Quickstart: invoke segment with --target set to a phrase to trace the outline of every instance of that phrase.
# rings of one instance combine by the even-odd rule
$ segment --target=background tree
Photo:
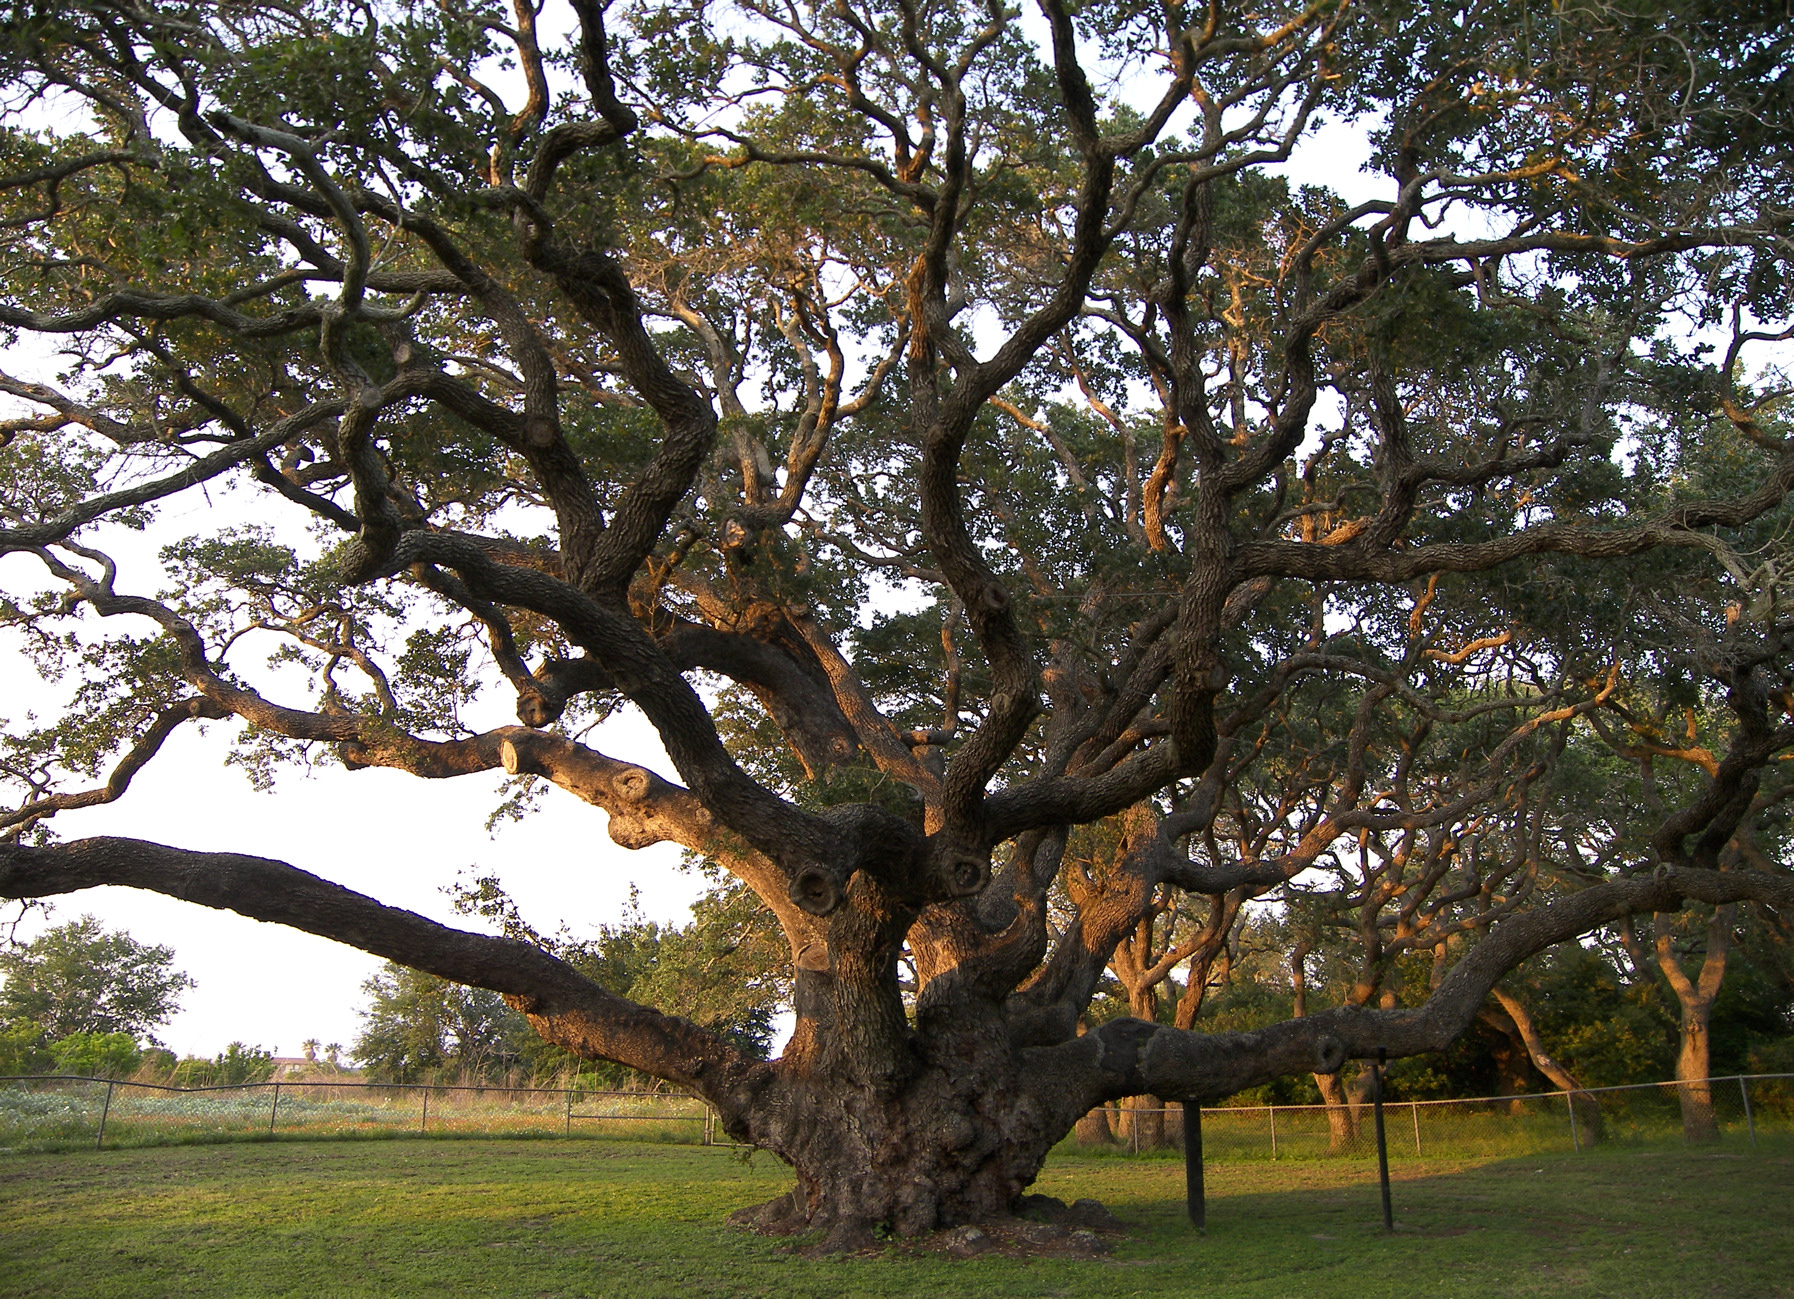
[[[2,381],[21,406],[0,464],[11,627],[46,672],[77,679],[67,711],[7,733],[0,893],[38,897],[103,883],[147,887],[330,935],[427,974],[500,993],[548,1041],[700,1092],[732,1133],[793,1165],[797,1187],[744,1219],[846,1246],[1004,1212],[1082,1113],[1125,1095],[1203,1100],[1377,1054],[1441,1050],[1527,957],[1636,913],[1794,899],[1783,865],[1724,859],[1772,764],[1794,743],[1786,621],[1724,618],[1722,540],[1783,526],[1794,467],[1768,362],[1787,335],[1789,32],[1779,6],[1516,3],[1440,11],[1392,3],[1224,7],[907,4],[574,5],[564,41],[533,7],[350,9],[77,2],[19,9],[2,75],[13,98],[56,108],[53,129],[5,128],[0,324],[60,350],[60,371]],[[778,1062],[608,990],[546,944],[437,925],[271,859],[116,839],[55,839],[67,816],[118,797],[179,726],[229,720],[253,778],[321,758],[440,779],[501,770],[590,802],[625,847],[671,839],[734,875],[776,922],[790,968],[796,1032]],[[1205,1033],[1129,1016],[1077,1031],[1117,949],[1170,891],[1219,900],[1242,888],[1312,903],[1349,933],[1330,1003],[1252,1032]],[[1641,671],[1640,614],[1694,582],[1685,609],[1716,649],[1686,687],[1723,725],[1714,765],[1665,798],[1647,847],[1588,870],[1564,847],[1575,728]],[[1374,123],[1369,197],[1360,203],[1274,175],[1325,113]],[[1072,832],[1126,814],[1133,906],[1083,908],[1061,885]],[[656,727],[671,773],[597,751],[588,724],[626,706]],[[169,503],[235,487],[285,526],[237,527]],[[155,527],[167,590],[149,595],[112,553]],[[515,702],[515,726],[483,712],[493,692]]]
[[[789,982],[783,973],[784,954],[776,929],[739,885],[720,884],[693,905],[693,919],[685,926],[662,925],[631,911],[620,925],[601,925],[595,939],[576,939],[566,932],[548,939],[527,924],[496,878],[484,875],[458,887],[457,909],[492,919],[505,934],[549,952],[612,993],[686,1017],[752,1058],[767,1057],[776,1016],[789,1003]],[[594,1064],[535,1036],[524,1017],[490,991],[462,985],[390,963],[362,987],[370,999],[352,1054],[378,1079],[402,1082],[453,1076],[494,1080],[517,1067],[540,1079],[574,1073],[598,1086],[635,1089],[657,1081],[637,1070]]]
[[[128,1033],[77,1032],[63,1037],[47,1045],[46,1050],[53,1060],[52,1068],[58,1073],[91,1077],[128,1078],[137,1070],[145,1054],[139,1043]]]
[[[362,1012],[364,1023],[350,1049],[372,1080],[392,1082],[490,1080],[500,1077],[519,1060],[529,1026],[493,992],[464,986],[390,962],[362,985],[370,1002]]]
[[[153,1032],[178,1012],[180,994],[195,985],[187,975],[173,968],[174,954],[169,947],[141,944],[124,931],[109,932],[92,916],[47,929],[31,942],[0,950],[0,1023],[9,1027],[25,1023],[37,1025],[51,1042],[75,1034],[123,1035],[154,1044]]]

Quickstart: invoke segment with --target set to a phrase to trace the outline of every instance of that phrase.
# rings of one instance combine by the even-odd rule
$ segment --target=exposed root
[[[1123,1224],[1098,1202],[1084,1199],[1069,1205],[1050,1196],[1027,1195],[1016,1203],[1013,1214],[1000,1214],[968,1224],[908,1235],[892,1234],[885,1226],[846,1218],[825,1221],[803,1216],[801,1188],[763,1204],[738,1210],[729,1216],[730,1224],[776,1236],[809,1235],[814,1239],[788,1247],[791,1252],[808,1256],[897,1253],[968,1258],[989,1254],[1005,1257],[1099,1258],[1108,1254],[1125,1234]]]
[[[755,1231],[764,1235],[787,1236],[812,1231],[815,1225],[807,1217],[803,1190],[800,1184],[788,1192],[764,1203],[735,1210],[726,1218],[729,1225]]]

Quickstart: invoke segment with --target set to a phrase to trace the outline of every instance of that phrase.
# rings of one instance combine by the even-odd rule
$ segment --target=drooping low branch
[[[550,953],[520,941],[457,930],[371,898],[277,860],[240,854],[191,851],[137,839],[97,837],[44,847],[0,845],[0,898],[42,898],[102,885],[139,888],[267,922],[283,924],[450,980],[494,990],[527,1015],[540,1034],[587,1057],[612,1060],[696,1090],[721,1109],[737,1113],[755,1090],[770,1082],[770,1066],[754,1061],[691,1022],[633,1003],[602,988]]]
[[[1034,1073],[1062,1088],[1072,1079],[1085,1090],[1075,1096],[1050,1098],[1075,1116],[1106,1100],[1141,1093],[1207,1102],[1293,1073],[1335,1071],[1346,1059],[1374,1057],[1380,1049],[1397,1058],[1445,1049],[1470,1025],[1500,978],[1533,954],[1633,913],[1677,910],[1687,899],[1717,904],[1751,900],[1783,909],[1794,906],[1794,875],[1663,866],[1652,872],[1610,881],[1499,923],[1457,963],[1430,997],[1417,1007],[1388,1010],[1341,1006],[1250,1032],[1204,1034],[1127,1019],[1114,1021],[1072,1041],[1027,1052]]]

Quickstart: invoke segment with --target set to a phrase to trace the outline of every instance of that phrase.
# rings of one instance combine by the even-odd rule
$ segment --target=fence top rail
[[[702,1103],[702,1098],[683,1092],[605,1091],[581,1088],[464,1084],[396,1083],[322,1079],[272,1079],[260,1082],[186,1087],[84,1075],[47,1074],[25,1075],[0,1075],[0,1083],[82,1082],[186,1094],[277,1088],[318,1087],[389,1091],[466,1092],[504,1092],[568,1098],[645,1100],[654,1099]],[[1695,1084],[1672,1080],[1655,1082],[1580,1088],[1571,1093],[1560,1090],[1493,1096],[1385,1101],[1404,1106],[1445,1106],[1549,1099],[1593,1093],[1675,1088]],[[1274,1110],[1327,1110],[1345,1107],[1311,1103],[1200,1107],[1210,1113],[1253,1113]],[[1794,1072],[1712,1076],[1704,1081],[1709,1085],[1730,1082],[1794,1080]]]
[[[1794,1079],[1794,1073],[1762,1073],[1753,1074],[1712,1076],[1704,1080],[1668,1080],[1649,1083],[1627,1084],[1576,1088],[1575,1094],[1656,1088],[1673,1088],[1700,1085],[1703,1081],[1709,1085],[1725,1082],[1743,1082]],[[1562,1095],[1561,1092],[1539,1094]]]
[[[10,1075],[0,1074],[0,1083],[83,1082],[154,1090],[184,1094],[283,1087],[322,1087],[390,1091],[396,1090],[442,1092],[492,1092],[523,1093],[546,1096],[594,1098],[661,1099],[702,1103],[702,1098],[683,1092],[606,1091],[596,1089],[495,1084],[390,1083],[349,1080],[284,1078],[253,1082],[185,1087],[95,1076],[54,1074]]]
[[[1579,1088],[1569,1093],[1562,1090],[1521,1093],[1502,1096],[1461,1097],[1457,1098],[1384,1100],[1386,1105],[1413,1106],[1436,1106],[1482,1104],[1502,1104],[1520,1101],[1564,1098],[1568,1095],[1583,1095],[1587,1093],[1668,1089],[1697,1085],[1693,1082],[1667,1081]],[[1367,1098],[1361,1101],[1349,1101],[1336,1105],[1321,1103],[1298,1103],[1240,1106],[1201,1106],[1206,1114],[1260,1113],[1271,1110],[1284,1111],[1308,1110],[1322,1111],[1368,1105],[1372,1102]],[[1794,1079],[1794,1073],[1763,1073],[1757,1074],[1711,1076],[1704,1081],[1708,1086],[1728,1082],[1750,1082]],[[1172,1112],[1168,1108],[1160,1110],[1128,1110],[1129,1113]]]

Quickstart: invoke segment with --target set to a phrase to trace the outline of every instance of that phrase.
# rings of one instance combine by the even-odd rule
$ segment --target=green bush
[[[47,1051],[54,1058],[55,1072],[118,1079],[129,1077],[137,1068],[143,1055],[135,1039],[128,1033],[75,1032],[48,1044]]]
[[[44,1049],[45,1032],[42,1026],[28,1020],[21,1020],[0,1028],[0,1075],[16,1075],[48,1072],[55,1064],[54,1058]]]
[[[176,1085],[186,1087],[227,1086],[265,1082],[272,1077],[274,1070],[272,1054],[258,1046],[249,1046],[234,1040],[215,1060],[189,1057],[174,1066],[172,1080]]]

